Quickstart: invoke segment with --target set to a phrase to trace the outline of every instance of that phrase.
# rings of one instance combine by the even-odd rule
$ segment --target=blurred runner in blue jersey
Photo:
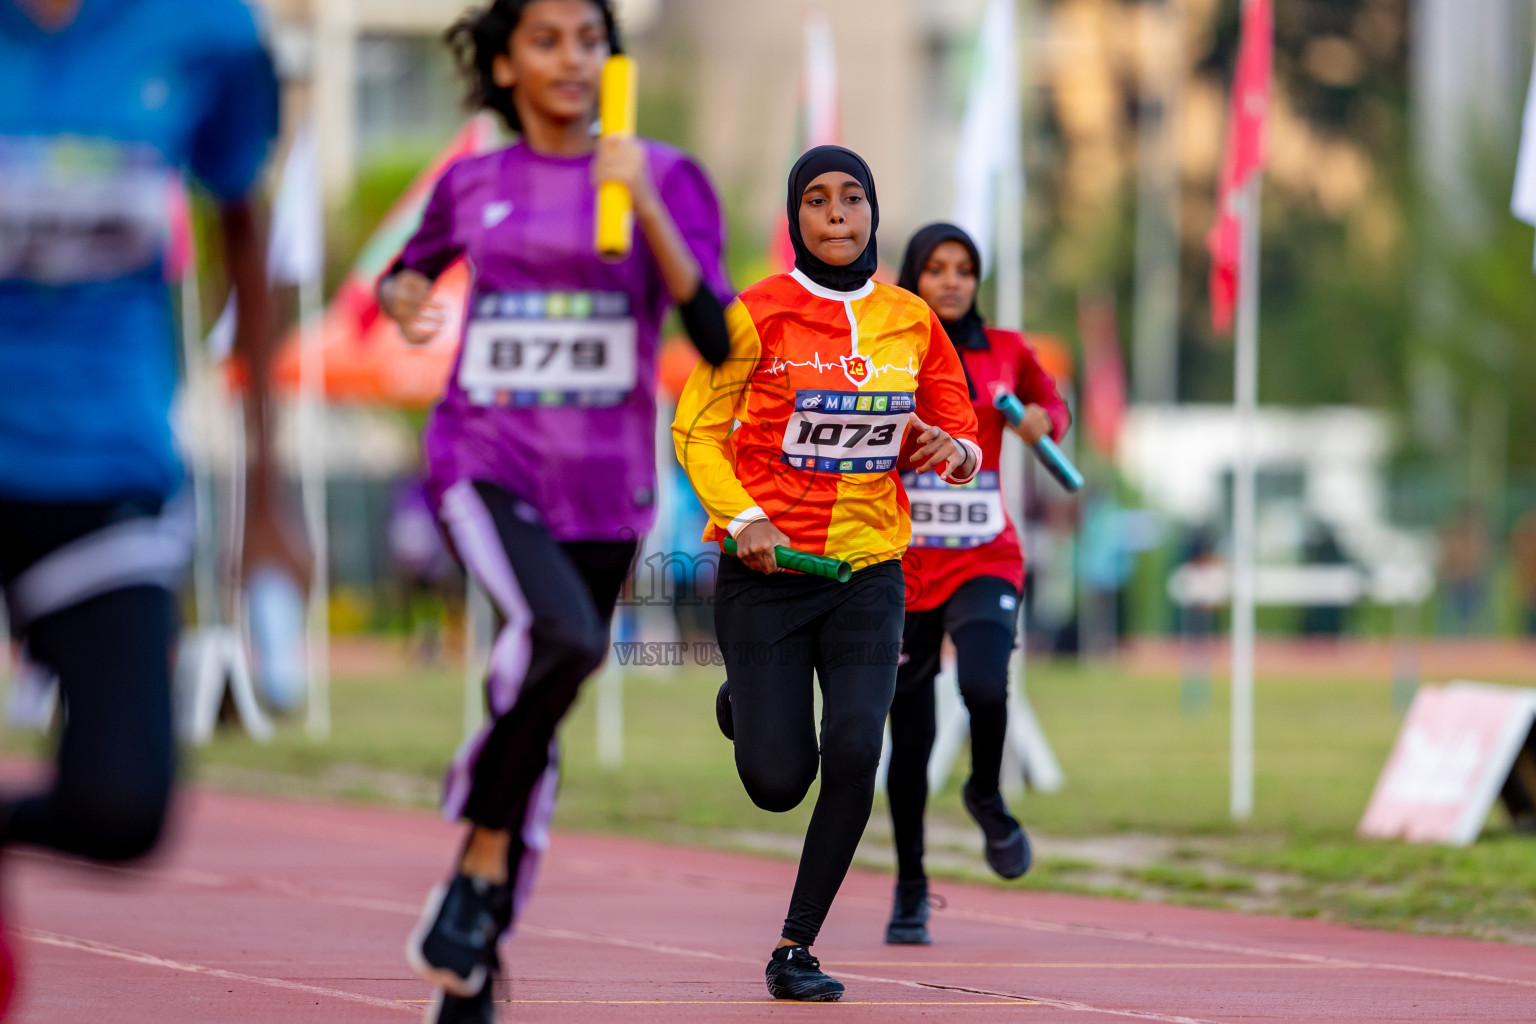
[[[238,300],[237,349],[249,365],[253,447],[246,559],[300,567],[300,546],[280,527],[266,388],[269,323],[263,231],[251,196],[278,125],[276,78],[250,9],[239,0],[0,0],[0,368],[0,579],[7,611],[33,660],[58,675],[65,712],[55,780],[45,791],[0,801],[0,842],[30,844],[112,862],[149,852],[161,833],[173,776],[171,658],[177,623],[174,590],[189,554],[189,535],[165,509],[183,481],[168,422],[176,374],[174,331],[166,268],[170,208],[187,173],[219,204],[228,269]]]

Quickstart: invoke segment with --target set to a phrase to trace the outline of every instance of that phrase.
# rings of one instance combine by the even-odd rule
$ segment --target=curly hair
[[[513,89],[496,85],[493,72],[494,58],[508,53],[510,36],[517,26],[525,8],[537,0],[496,0],[485,7],[470,8],[448,29],[443,38],[467,87],[464,103],[469,110],[489,109],[498,114],[512,132],[521,133],[523,127],[513,101]],[[621,54],[623,50],[612,0],[586,0],[602,13],[611,54]]]

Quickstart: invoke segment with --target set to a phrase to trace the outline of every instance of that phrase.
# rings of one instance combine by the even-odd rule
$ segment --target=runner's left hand
[[[925,473],[946,464],[951,476],[963,476],[972,455],[969,449],[962,445],[941,428],[924,423],[915,412],[909,415],[909,424],[918,434],[916,441],[920,447],[911,455],[911,461],[917,473]]]
[[[1032,404],[1025,407],[1025,416],[1018,426],[1011,428],[1027,443],[1032,445],[1051,433],[1053,425],[1049,415],[1040,405]]]

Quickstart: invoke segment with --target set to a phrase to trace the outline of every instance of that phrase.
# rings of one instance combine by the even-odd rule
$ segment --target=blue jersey
[[[12,0],[0,0],[0,392],[0,499],[89,502],[170,495],[182,479],[169,421],[176,375],[173,317],[165,266],[172,210],[187,173],[220,199],[239,198],[253,188],[278,125],[278,83],[250,9],[240,0],[82,0],[72,24],[45,32]]]

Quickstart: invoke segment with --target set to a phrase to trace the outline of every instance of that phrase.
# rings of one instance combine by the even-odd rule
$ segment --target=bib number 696
[[[976,501],[964,503],[957,501],[931,502],[922,501],[913,501],[911,507],[911,518],[914,523],[925,523],[936,522],[944,524],[958,524],[963,522],[972,524],[985,525],[991,521],[991,504],[986,501]]]

